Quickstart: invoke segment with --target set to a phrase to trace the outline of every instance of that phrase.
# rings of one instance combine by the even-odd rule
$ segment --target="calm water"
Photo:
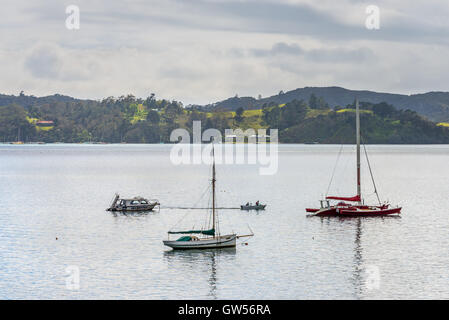
[[[201,224],[207,214],[207,210],[186,210],[178,207],[207,207],[208,194],[201,198],[209,182],[210,167],[206,165],[172,165],[169,158],[170,146],[158,145],[62,145],[20,146],[0,145],[0,298],[34,299],[294,299],[449,298],[449,146],[369,146],[368,151],[381,198],[404,207],[401,218],[353,218],[347,219],[307,217],[303,208],[318,205],[318,200],[327,190],[340,146],[302,145],[280,145],[279,150],[279,169],[276,175],[260,176],[256,165],[218,165],[217,188],[219,206],[236,207],[248,201],[260,200],[268,203],[267,210],[258,213],[229,209],[220,210],[221,230],[247,234],[249,225],[256,235],[245,245],[239,244],[235,250],[174,252],[161,244],[168,230],[177,224],[181,228]],[[140,195],[159,199],[162,204],[160,211],[147,214],[115,215],[105,211],[116,191],[125,196]],[[355,192],[354,147],[348,146],[343,149],[330,191],[350,196]],[[75,290],[66,289],[67,266],[78,266],[80,274],[80,288]],[[367,200],[374,201],[373,189],[364,166],[363,189]]]

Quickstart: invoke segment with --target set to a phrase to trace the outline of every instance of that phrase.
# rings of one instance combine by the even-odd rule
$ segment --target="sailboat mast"
[[[212,175],[212,207],[213,225],[213,229],[216,229],[215,222],[215,184],[216,180],[215,173],[215,161],[214,150],[214,146],[212,152],[213,156],[213,160]]]
[[[360,199],[359,202],[361,202],[361,177],[360,166],[361,168],[360,161],[360,122],[359,107],[359,103],[357,99],[356,98],[355,104],[356,102],[356,141],[357,145],[356,150],[357,148],[357,195]]]

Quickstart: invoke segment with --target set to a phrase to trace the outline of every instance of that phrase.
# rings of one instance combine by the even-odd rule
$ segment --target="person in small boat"
[[[259,206],[259,200],[256,201],[256,206]]]

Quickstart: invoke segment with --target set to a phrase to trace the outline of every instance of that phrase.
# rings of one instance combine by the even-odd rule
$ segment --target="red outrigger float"
[[[347,217],[374,216],[384,216],[394,214],[400,214],[402,207],[392,207],[387,203],[382,204],[379,199],[373,178],[374,189],[379,201],[379,205],[365,205],[361,195],[360,160],[360,118],[358,101],[356,101],[356,126],[357,160],[357,195],[352,197],[348,197],[326,196],[325,199],[320,201],[321,205],[319,209],[310,208],[306,208],[306,213],[312,213],[317,216],[343,216]],[[330,204],[330,200],[339,200],[338,204],[332,205]],[[370,170],[371,175],[372,177],[371,168]]]

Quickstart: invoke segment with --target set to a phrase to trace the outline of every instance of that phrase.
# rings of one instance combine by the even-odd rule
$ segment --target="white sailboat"
[[[234,247],[236,246],[236,239],[243,237],[250,237],[255,234],[243,235],[240,236],[234,233],[223,235],[220,234],[219,222],[216,216],[216,205],[215,188],[216,180],[214,147],[212,150],[213,155],[212,176],[212,226],[209,228],[199,230],[171,231],[168,232],[168,239],[163,241],[163,244],[174,249],[210,249]],[[175,234],[184,236],[182,236],[176,240],[170,240],[170,235],[175,235]]]

